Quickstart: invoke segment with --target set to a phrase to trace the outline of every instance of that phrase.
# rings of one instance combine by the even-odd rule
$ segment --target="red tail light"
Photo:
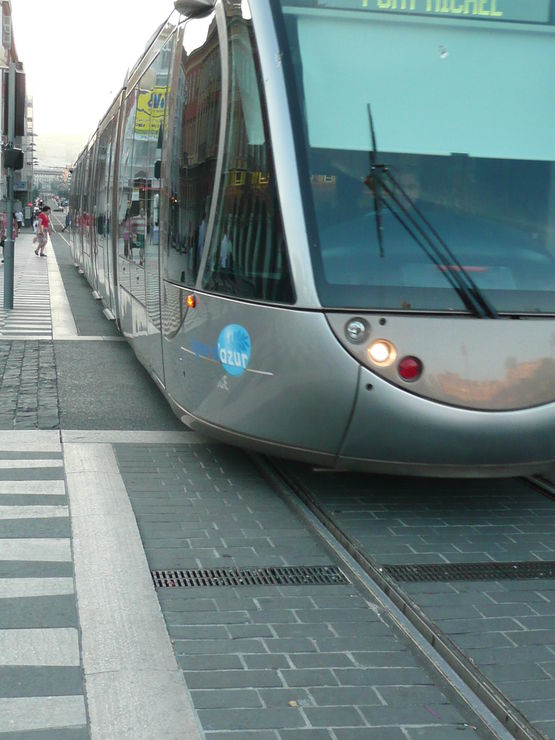
[[[423,364],[419,359],[413,356],[406,356],[399,361],[398,368],[398,373],[402,379],[408,382],[412,382],[420,378],[423,370]]]

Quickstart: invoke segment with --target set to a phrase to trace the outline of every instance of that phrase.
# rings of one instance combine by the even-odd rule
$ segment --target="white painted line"
[[[26,481],[16,480],[18,481],[12,481],[0,480],[0,496],[5,495],[45,495],[50,496],[54,495],[65,496],[65,484],[63,480],[43,481],[38,480]]]
[[[87,698],[92,738],[146,737],[200,740],[202,736],[182,673],[177,664],[153,585],[136,522],[112,448],[105,444],[63,444],[72,526],[76,590],[80,621]]]
[[[0,431],[0,449],[4,452],[11,452],[15,451],[24,452],[61,452],[60,436],[60,432],[56,430],[46,430],[42,431],[36,430],[10,430],[8,431]]]
[[[50,301],[52,321],[52,335],[54,339],[59,339],[77,336],[77,329],[58,266],[54,250],[50,242],[48,252],[48,277],[50,292]]]
[[[32,506],[0,505],[0,520],[31,519],[58,518],[67,518],[69,515],[68,506]]]
[[[127,342],[127,339],[125,337],[117,336],[92,336],[76,335],[78,336],[73,336],[53,337],[56,339],[62,341],[85,341],[90,342],[94,341],[113,342]]]
[[[13,598],[66,595],[74,593],[74,587],[73,578],[65,577],[45,577],[41,578],[4,578],[0,579],[0,598]]]
[[[68,538],[19,538],[15,539],[0,539],[0,561],[27,561],[70,562],[72,559],[70,541]]]
[[[0,469],[4,469],[23,468],[27,469],[31,468],[35,469],[40,468],[56,468],[63,467],[63,461],[60,459],[0,459]]]
[[[78,631],[74,628],[48,628],[46,629],[6,629],[0,630],[0,666],[80,666]]]
[[[74,696],[32,697],[0,698],[0,733],[17,732],[28,732],[36,730],[61,730],[65,728],[73,728],[82,727],[87,725],[84,697],[78,695]]]
[[[208,440],[197,433],[186,431],[165,432],[147,431],[89,430],[61,430],[63,445],[70,443],[91,444],[101,443],[108,444],[207,444]]]

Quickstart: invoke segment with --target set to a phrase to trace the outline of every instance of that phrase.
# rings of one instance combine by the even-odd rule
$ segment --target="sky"
[[[26,74],[27,95],[33,97],[38,166],[64,165],[73,163],[107,110],[124,81],[127,70],[134,65],[154,32],[173,10],[173,0],[57,0],[11,0],[12,8],[13,34],[19,60],[23,63]]]

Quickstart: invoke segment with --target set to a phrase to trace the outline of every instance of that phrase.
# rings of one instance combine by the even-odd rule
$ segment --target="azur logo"
[[[240,375],[244,372],[250,362],[251,344],[250,336],[245,328],[237,324],[225,326],[218,338],[218,355],[221,363],[228,374],[234,376]]]

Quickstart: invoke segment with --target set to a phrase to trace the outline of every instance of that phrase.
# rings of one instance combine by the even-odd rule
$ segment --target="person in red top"
[[[48,238],[48,232],[52,231],[49,218],[50,210],[50,206],[44,206],[39,214],[38,219],[37,237],[38,245],[36,250],[35,248],[35,254],[46,257],[44,252]]]

